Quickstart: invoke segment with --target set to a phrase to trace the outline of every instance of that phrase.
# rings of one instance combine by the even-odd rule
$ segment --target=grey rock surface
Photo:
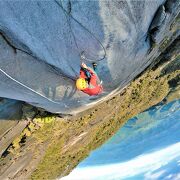
[[[176,38],[179,34],[179,30],[175,35],[170,30],[170,26],[179,13],[180,9],[179,1],[160,0],[128,1],[57,1],[41,1],[37,0],[21,1],[0,1],[0,80],[0,97],[4,97],[19,100],[25,101],[35,106],[43,108],[50,112],[68,114],[76,113],[94,105],[98,102],[103,100],[112,94],[120,90],[146,68],[160,54],[159,45],[165,37],[172,38]],[[98,65],[98,74],[103,81],[104,91],[103,95],[94,98],[76,90],[75,85],[75,80],[78,76],[80,68],[80,54],[83,50],[87,59],[92,59],[85,61],[90,67],[92,60],[97,61]],[[150,51],[151,40],[158,45]]]

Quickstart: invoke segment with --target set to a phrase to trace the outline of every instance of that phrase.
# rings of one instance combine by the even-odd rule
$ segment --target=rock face
[[[83,50],[87,59],[86,62],[90,66],[92,61],[97,61],[98,65],[98,74],[103,81],[104,89],[104,93],[101,99],[121,89],[126,85],[147,67],[163,50],[159,45],[166,36],[168,43],[173,40],[179,35],[179,31],[174,32],[172,29],[172,23],[178,15],[180,10],[180,4],[178,0],[135,1],[51,1],[6,1],[0,1],[0,80],[0,97],[3,97],[25,101],[35,106],[44,108],[48,111],[56,113],[75,113],[88,107],[95,102],[99,101],[99,98],[93,98],[76,90],[75,85],[75,80],[78,76],[80,67],[80,54]]]

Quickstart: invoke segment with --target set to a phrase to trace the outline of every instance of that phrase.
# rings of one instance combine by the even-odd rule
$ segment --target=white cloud
[[[180,173],[179,173],[175,175],[174,174],[173,180],[180,180]]]
[[[176,162],[178,163],[178,166],[180,166],[180,160]]]
[[[62,180],[90,180],[94,180],[99,179],[97,180],[104,179],[123,179],[137,175],[142,175],[145,173],[146,179],[148,175],[148,174],[153,176],[152,172],[158,169],[167,164],[174,159],[178,157],[180,157],[180,150],[179,152],[180,146],[180,142],[179,142],[168,147],[152,153],[142,155],[135,158],[129,161],[121,163],[105,165],[97,166],[82,167],[78,167],[71,172],[69,176],[62,178]],[[165,172],[160,172],[159,173],[153,175],[159,177],[160,173],[164,173]]]
[[[159,171],[155,173],[149,173],[149,172],[145,174],[145,179],[149,180],[153,180],[157,179],[167,171],[164,170],[160,170],[162,171]]]
[[[165,177],[164,179],[165,179],[168,180],[166,179],[175,180],[180,180],[180,173],[176,174],[171,174]]]

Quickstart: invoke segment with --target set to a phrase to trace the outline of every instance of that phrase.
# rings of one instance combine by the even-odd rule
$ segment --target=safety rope
[[[92,62],[96,61],[100,61],[104,59],[105,59],[106,55],[106,50],[105,48],[99,39],[87,28],[85,26],[72,16],[72,14],[68,13],[64,8],[62,4],[62,2],[61,0],[60,0],[61,2],[60,4],[57,0],[55,0],[56,4],[63,10],[64,14],[69,16],[70,17],[83,28],[90,34],[91,34],[92,38],[93,36],[95,40],[99,43],[102,48],[104,52],[104,56],[102,58],[98,59],[92,59],[88,58],[85,56],[85,52],[84,50],[82,51],[80,51],[78,45],[77,40],[76,42],[76,38],[72,30],[72,27],[70,23],[70,19],[68,23],[69,23],[71,33],[72,33],[73,38],[75,42],[75,44],[77,48],[78,52],[81,58],[82,52],[83,52],[83,53],[85,60]]]
[[[58,104],[63,104],[52,100],[38,92],[34,90],[26,85],[25,85],[14,78],[10,75],[0,68],[0,71],[6,76],[15,82],[24,87],[27,89],[28,89],[33,92],[40,96],[53,103]],[[66,106],[65,103],[64,105]]]

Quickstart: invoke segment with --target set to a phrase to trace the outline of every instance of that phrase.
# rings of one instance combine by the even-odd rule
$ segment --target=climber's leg
[[[95,72],[97,73],[97,63],[93,62],[92,65]]]

